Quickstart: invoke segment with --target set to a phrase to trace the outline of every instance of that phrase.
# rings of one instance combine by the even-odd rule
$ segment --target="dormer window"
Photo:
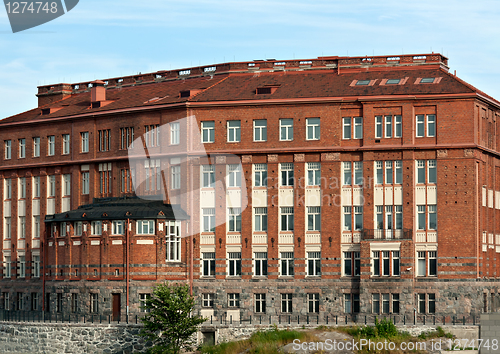
[[[359,80],[356,82],[356,86],[366,86],[370,84],[370,80]]]
[[[263,87],[258,87],[256,90],[256,94],[272,94],[276,91],[279,86],[265,86]]]
[[[190,90],[186,90],[184,91],[180,91],[180,98],[189,98],[191,96],[191,92]]]

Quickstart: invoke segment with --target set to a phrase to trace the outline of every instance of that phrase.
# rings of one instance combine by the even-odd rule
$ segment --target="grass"
[[[203,346],[200,348],[200,352],[204,354],[235,354],[244,352],[251,354],[275,354],[280,353],[280,347],[292,342],[295,339],[299,339],[302,341],[313,341],[318,339],[310,333],[292,330],[279,330],[275,328],[272,329],[267,331],[259,331],[254,333],[249,339],[235,342],[224,342],[217,345]]]

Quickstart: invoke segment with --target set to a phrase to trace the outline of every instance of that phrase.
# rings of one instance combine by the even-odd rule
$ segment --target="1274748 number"
[[[5,4],[9,14],[23,14],[28,12],[33,13],[40,13],[41,11],[47,13],[55,13],[59,12],[57,6],[59,5],[55,2],[50,2],[46,1],[44,2],[9,2]]]

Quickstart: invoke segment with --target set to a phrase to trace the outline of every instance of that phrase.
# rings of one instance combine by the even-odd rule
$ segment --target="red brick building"
[[[500,205],[500,190],[497,125],[500,103],[448,72],[447,57],[434,54],[366,57],[324,57],[308,60],[238,62],[74,84],[39,86],[37,108],[0,121],[0,184],[3,275],[0,281],[1,307],[11,310],[114,314],[136,313],[154,283],[166,280],[190,283],[202,314],[246,318],[255,314],[342,315],[348,313],[412,314],[469,315],[496,310],[499,304],[500,226],[496,218]]]

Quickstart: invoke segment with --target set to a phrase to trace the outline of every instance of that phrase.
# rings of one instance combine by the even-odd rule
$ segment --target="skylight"
[[[363,86],[361,85],[365,86],[370,84],[370,80],[358,80],[356,83],[357,86]]]
[[[430,77],[426,78],[422,78],[420,81],[420,83],[433,83],[435,79],[436,78]]]
[[[401,81],[401,79],[388,79],[386,83],[388,85],[399,84]]]

